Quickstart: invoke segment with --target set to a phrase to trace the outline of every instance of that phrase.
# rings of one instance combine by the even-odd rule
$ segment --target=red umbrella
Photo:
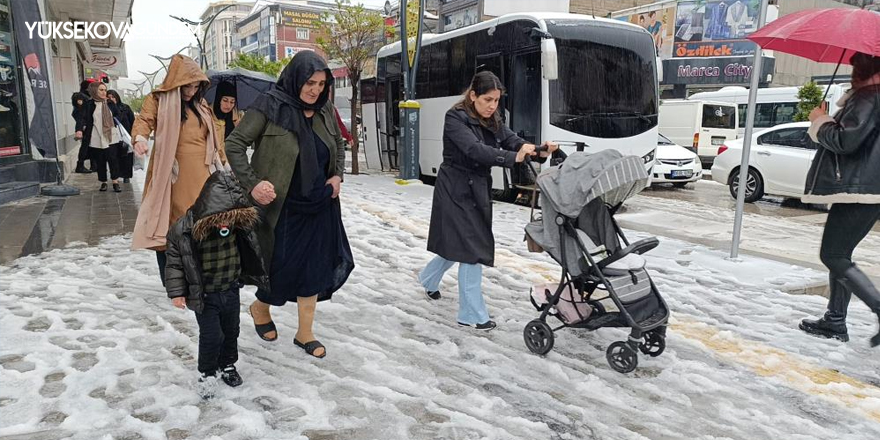
[[[785,16],[770,23],[747,37],[766,50],[774,50],[810,59],[818,62],[839,63],[849,63],[850,55],[859,52],[880,57],[880,13],[862,9],[832,8],[830,9],[809,9]]]
[[[841,63],[849,64],[851,56],[857,52],[880,57],[880,13],[862,9],[840,8],[810,9],[785,16],[770,23],[747,37],[766,50],[774,50],[810,59],[819,62],[838,63],[830,82],[832,82]],[[825,92],[826,97],[830,87]]]

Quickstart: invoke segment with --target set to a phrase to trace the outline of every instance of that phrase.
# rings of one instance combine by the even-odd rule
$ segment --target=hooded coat
[[[148,141],[151,133],[155,131],[155,144],[152,149],[147,171],[142,202],[132,239],[132,249],[146,248],[164,251],[168,228],[194,203],[210,173],[225,161],[223,129],[216,123],[211,107],[202,99],[196,106],[198,117],[188,109],[186,121],[181,121],[180,108],[180,87],[193,82],[200,82],[207,88],[208,78],[192,59],[176,54],[171,61],[168,73],[162,84],[147,96],[133,126],[131,135],[134,142]]]
[[[172,227],[168,235],[167,262],[165,270],[165,285],[169,298],[186,297],[187,307],[200,314],[204,307],[203,271],[199,259],[199,242],[205,239],[213,228],[225,226],[235,230],[240,259],[241,277],[245,283],[260,286],[268,286],[268,279],[266,267],[262,258],[255,230],[259,220],[258,211],[250,202],[244,191],[231,173],[219,171],[212,174],[206,182],[195,204]]]

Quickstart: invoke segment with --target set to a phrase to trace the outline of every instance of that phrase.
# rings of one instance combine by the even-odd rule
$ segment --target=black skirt
[[[289,301],[295,301],[300,297],[318,296],[318,301],[326,300],[345,283],[354,267],[353,257],[342,222],[339,198],[332,198],[332,187],[326,184],[326,171],[319,173],[309,194],[303,194],[299,160],[297,162],[286,199],[274,231],[275,235],[274,250],[270,268],[270,292],[259,290],[256,295],[260,301],[271,305],[280,306]],[[318,164],[321,170],[326,170],[329,162],[329,151],[323,142],[315,135]]]

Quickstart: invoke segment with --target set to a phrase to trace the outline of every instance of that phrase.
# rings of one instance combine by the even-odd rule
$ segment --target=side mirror
[[[547,80],[554,80],[558,79],[558,55],[555,40],[551,38],[546,38],[541,40],[541,53],[542,73],[542,77]]]

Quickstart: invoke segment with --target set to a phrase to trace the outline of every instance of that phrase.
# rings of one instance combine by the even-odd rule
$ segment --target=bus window
[[[512,100],[510,123],[512,130],[525,140],[535,144],[539,143],[541,89],[540,52],[517,55],[513,61],[513,70],[521,74],[514,75],[508,92]]]
[[[775,104],[773,125],[777,125],[787,123],[794,122],[794,116],[797,110],[797,103],[779,103]]]

